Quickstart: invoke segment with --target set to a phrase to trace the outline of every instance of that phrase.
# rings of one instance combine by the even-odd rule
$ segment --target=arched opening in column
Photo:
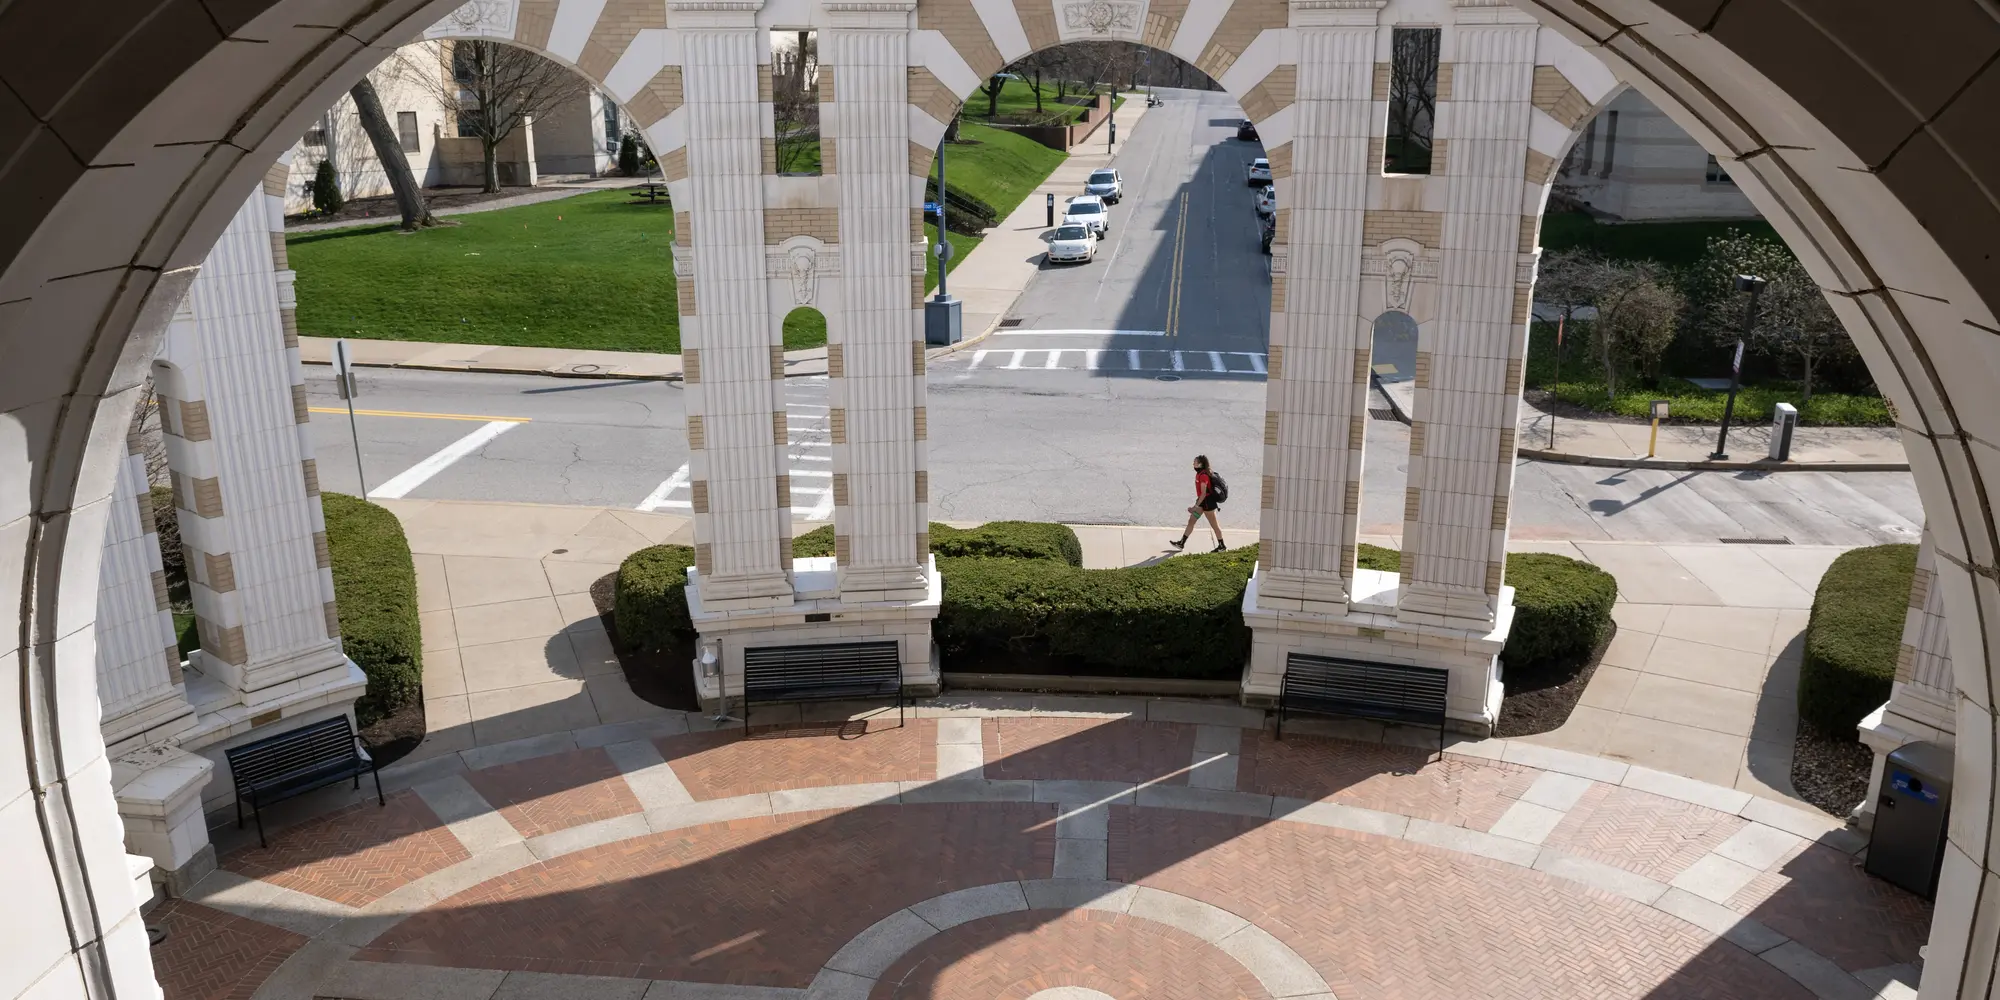
[[[1391,562],[1376,548],[1401,549],[1413,424],[1418,405],[1417,368],[1419,321],[1404,309],[1415,308],[1406,298],[1399,308],[1386,309],[1373,320],[1370,331],[1367,462],[1357,534],[1358,543],[1372,548],[1357,550],[1357,567],[1382,571],[1391,569]]]

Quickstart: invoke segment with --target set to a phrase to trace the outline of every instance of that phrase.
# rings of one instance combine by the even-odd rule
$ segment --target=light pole
[[[1107,117],[1107,122],[1109,129],[1109,135],[1107,145],[1107,152],[1114,151],[1116,140],[1116,129],[1115,114],[1118,89],[1114,79],[1110,84],[1110,102]]]
[[[1736,343],[1733,355],[1730,386],[1716,448],[1709,459],[1718,461],[1727,459],[1726,440],[1733,414],[1733,409],[1740,385],[1740,374],[1745,342],[1754,330],[1758,317],[1759,297],[1767,284],[1767,280],[1751,275],[1737,275],[1734,280],[1735,290],[1748,293],[1749,297],[1742,337]]]
[[[948,294],[948,266],[953,250],[949,240],[947,226],[946,141],[941,137],[937,152],[938,182],[937,222],[938,240],[934,250],[938,268],[937,295],[925,303],[925,337],[927,345],[946,346],[960,342],[962,338],[961,303]]]

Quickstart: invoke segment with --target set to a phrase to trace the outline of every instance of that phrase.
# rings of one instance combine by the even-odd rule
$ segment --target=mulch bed
[[[378,767],[386,767],[407,755],[421,743],[427,731],[423,700],[418,698],[389,715],[375,721],[361,730],[361,735],[370,745],[370,752]]]
[[[691,712],[701,710],[695,690],[692,666],[696,653],[696,643],[693,637],[678,639],[662,650],[631,650],[620,640],[613,611],[613,595],[617,575],[615,571],[595,580],[590,590],[594,604],[605,626],[629,687],[642,700],[666,709]]]
[[[1543,664],[1531,670],[1505,672],[1506,693],[1493,735],[1497,737],[1516,737],[1553,731],[1566,722],[1588,684],[1618,628],[1613,624],[1593,649],[1587,654]]]
[[[1865,797],[1873,763],[1873,752],[1856,738],[1853,731],[1829,733],[1802,718],[1797,727],[1790,778],[1799,797],[1831,815],[1844,818]]]

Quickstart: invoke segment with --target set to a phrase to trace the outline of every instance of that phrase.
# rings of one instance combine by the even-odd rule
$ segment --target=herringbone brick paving
[[[1539,776],[1539,772],[1521,766],[1454,755],[1442,755],[1416,748],[1294,735],[1280,741],[1267,733],[1245,731],[1236,787],[1242,790],[1310,800],[1329,800],[1347,805],[1390,812],[1487,831]]]
[[[362,960],[803,988],[838,948],[880,918],[902,907],[957,889],[1011,880],[1051,877],[1054,851],[1052,804],[883,806],[735,821],[604,845],[524,868],[459,894],[397,925],[356,956]]]
[[[589,823],[642,811],[642,807],[607,752],[601,749],[587,749],[532,758],[465,773],[466,780],[525,837],[534,837]]]
[[[1032,911],[975,920],[942,933],[917,946],[892,965],[870,994],[868,1000],[1025,1000],[1039,991],[1068,986],[1096,990],[1114,997],[1153,1000],[1267,1000],[1271,995],[1241,963],[1215,946],[1178,929],[1124,915],[1090,911]]]
[[[1819,845],[1805,845],[1771,870],[1760,875],[1731,899],[1728,905],[1779,932],[1804,943],[1850,971],[1918,961],[1918,949],[1926,942],[1932,914],[1931,904],[1887,882],[1867,875],[1858,859]]]
[[[1064,779],[1142,782],[1173,775],[1158,784],[1187,785],[1186,769],[1191,765],[1195,743],[1195,727],[1176,723],[1086,718],[1002,718],[985,720],[982,731],[987,779]]]
[[[164,941],[150,949],[155,972],[166,1000],[248,1000],[269,975],[288,957],[306,943],[306,938],[295,933],[183,900],[169,899],[147,915],[148,923],[167,932]]]
[[[1597,784],[1588,789],[1544,843],[1549,847],[1625,869],[1667,883],[1748,824],[1742,818],[1711,809],[1633,789]]]
[[[926,781],[936,778],[936,721],[914,718],[899,726],[893,719],[858,721],[837,725],[758,729],[746,740],[738,729],[699,733],[656,739],[658,749],[695,799],[702,800],[778,790],[889,781]]]
[[[269,848],[251,846],[223,858],[221,868],[350,906],[360,907],[403,885],[468,858],[467,851],[423,800],[410,791],[390,795],[383,807],[368,799],[271,836]]]
[[[1528,870],[1406,842],[1320,827],[1203,813],[1114,808],[1111,819],[1111,875],[1198,898],[1251,920],[1311,961],[1341,1000],[1545,999],[1558,998],[1693,1000],[1808,998],[1810,994],[1784,974],[1739,948],[1720,943],[1691,925],[1642,905]]]

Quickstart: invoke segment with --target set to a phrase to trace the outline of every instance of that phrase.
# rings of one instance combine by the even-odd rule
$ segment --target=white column
[[[764,237],[764,153],[770,110],[760,99],[760,62],[768,61],[768,35],[755,23],[761,2],[675,0],[670,4],[682,54],[688,202],[678,246],[686,411],[689,415],[698,590],[703,607],[710,612],[785,607],[791,604],[789,501],[780,502],[787,428],[774,325],[769,314]]]
[[[1858,725],[1861,740],[1874,751],[1874,761],[1867,796],[1855,807],[1854,818],[1865,828],[1872,828],[1888,754],[1908,743],[1926,740],[1948,746],[1956,742],[1957,699],[1944,613],[1944,589],[1935,585],[1936,546],[1927,530],[1919,550],[1890,699]]]
[[[1501,594],[1513,467],[1513,430],[1517,418],[1534,258],[1519,249],[1538,27],[1533,18],[1509,8],[1477,7],[1481,22],[1455,24],[1450,99],[1438,101],[1437,145],[1448,150],[1436,320],[1420,328],[1414,421],[1424,428],[1421,448],[1411,447],[1397,619],[1410,624],[1487,630],[1493,625]]]
[[[842,317],[829,328],[837,332],[840,364],[830,383],[831,405],[836,415],[834,452],[836,551],[841,597],[844,604],[922,599],[928,594],[928,485],[920,269],[913,271],[910,249],[910,138],[907,102],[909,15],[915,4],[828,4],[833,25],[822,34],[821,56],[838,84],[835,102],[824,105],[823,120],[837,149],[838,225],[841,259]]]
[[[195,725],[195,711],[187,701],[146,474],[143,443],[135,433],[128,439],[128,453],[119,465],[106,525],[97,599],[97,675],[106,751],[115,757],[132,748],[171,739]]]

